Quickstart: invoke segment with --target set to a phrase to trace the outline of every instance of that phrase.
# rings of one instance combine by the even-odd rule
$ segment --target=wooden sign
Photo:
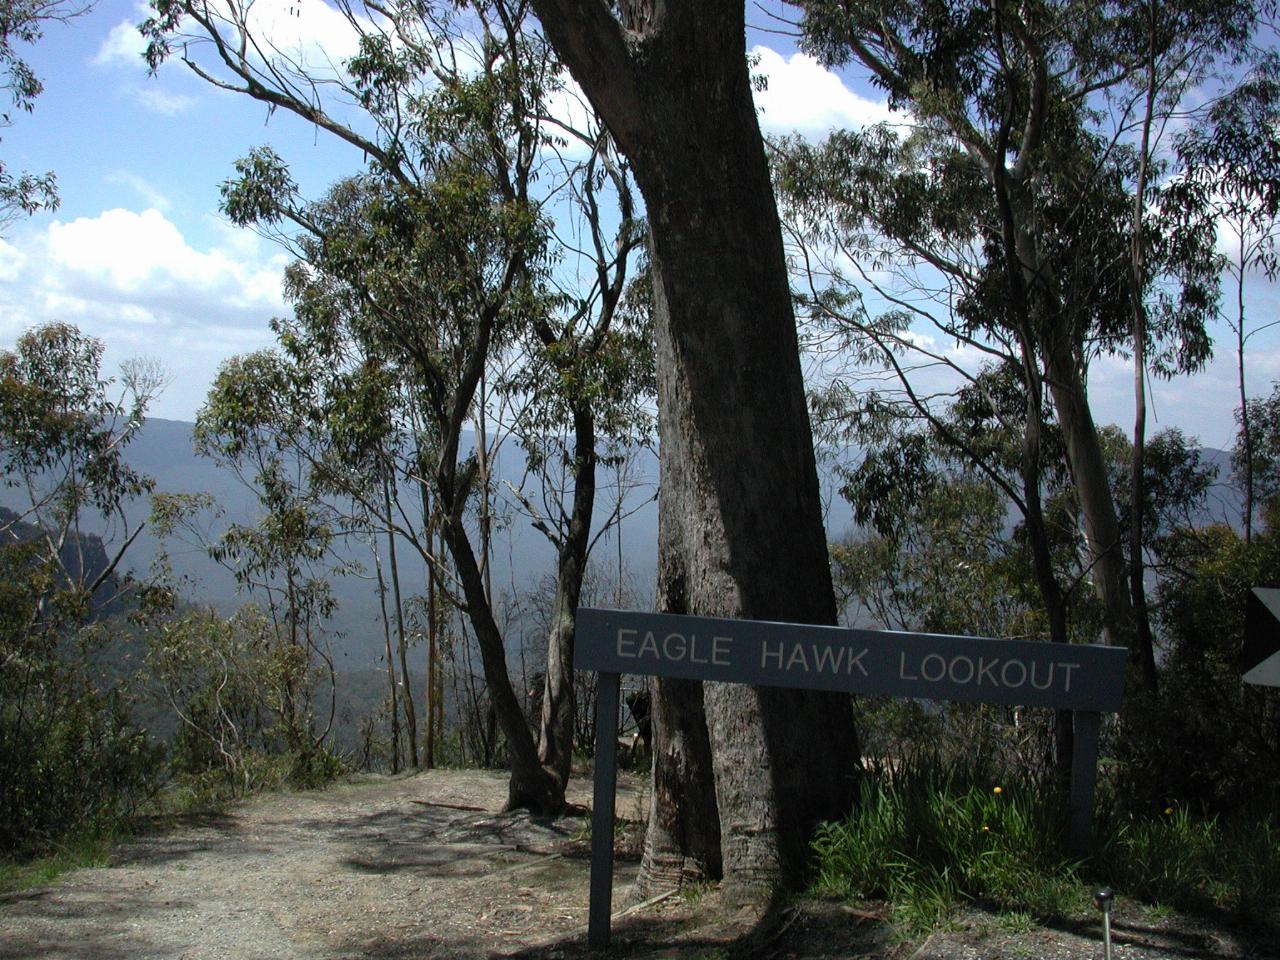
[[[1072,763],[1070,838],[1074,848],[1083,851],[1091,841],[1100,714],[1120,709],[1128,651],[1122,648],[1091,645],[1057,644],[782,623],[580,608],[578,612],[574,667],[599,673],[597,712],[588,945],[597,950],[610,942],[618,712],[621,674],[652,675],[698,680],[838,691],[856,694],[1072,709],[1076,740]]]

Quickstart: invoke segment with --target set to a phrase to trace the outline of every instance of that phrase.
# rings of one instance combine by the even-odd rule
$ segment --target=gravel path
[[[76,871],[49,887],[0,896],[0,960],[433,960],[598,960],[584,945],[588,900],[587,817],[569,816],[549,824],[523,815],[498,815],[508,782],[503,772],[450,770],[338,786],[322,793],[270,795],[120,847],[111,867]],[[669,897],[615,922],[610,960],[1077,960],[1102,960],[1097,914],[1010,930],[1005,919],[968,909],[921,943],[897,939],[881,905],[856,906],[820,900],[792,902],[766,922],[752,906],[726,902],[718,891],[695,888],[691,895]],[[1115,960],[1280,960],[1276,937],[1158,912],[1121,899],[1115,913]],[[642,800],[638,782],[625,776],[619,783],[618,814],[641,820]],[[615,908],[624,902],[637,864],[624,859],[616,864]],[[570,801],[585,804],[591,783],[580,777],[571,787]]]
[[[585,926],[587,905],[584,816],[539,823],[525,815],[497,816],[507,781],[502,772],[452,771],[342,786],[323,792],[258,798],[227,813],[126,845],[109,868],[79,870],[50,887],[0,897],[0,959],[8,960],[138,960],[175,957],[184,960],[320,960],[367,957],[461,958],[484,957]],[[639,802],[626,784],[619,793],[620,814]],[[591,784],[579,782],[570,798],[581,803]],[[627,884],[629,863],[619,864],[618,884]]]

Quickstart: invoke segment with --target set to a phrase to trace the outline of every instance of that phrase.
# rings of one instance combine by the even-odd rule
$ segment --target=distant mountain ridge
[[[231,471],[195,453],[192,439],[193,423],[150,417],[124,452],[128,464],[155,479],[157,492],[210,494],[222,516],[207,515],[200,520],[209,537],[215,537],[231,523],[254,524],[261,510],[253,492]],[[338,549],[339,558],[364,564],[369,576],[333,576],[330,581],[339,606],[330,623],[331,642],[341,670],[360,670],[378,665],[383,657],[381,614],[369,550],[357,544]],[[256,598],[240,590],[232,574],[210,558],[202,547],[173,539],[163,544],[146,532],[132,547],[122,569],[144,574],[164,548],[185,599],[227,614]],[[544,536],[523,516],[513,515],[495,543],[492,577],[496,594],[537,589],[540,580],[553,571],[554,554]],[[624,563],[629,574],[650,579],[656,566],[657,504],[649,500],[628,517],[623,524]],[[425,566],[407,544],[401,544],[398,554],[403,589],[410,595],[425,592]],[[494,465],[495,484],[502,490],[504,483],[521,484],[525,466],[523,454],[512,443],[502,450]],[[595,549],[600,562],[615,568],[616,541],[605,535]],[[0,506],[22,509],[20,491],[0,487]],[[131,524],[145,521],[150,508],[146,501],[137,501],[127,509]],[[602,478],[596,513],[598,521],[609,513],[607,482]],[[640,472],[657,483],[656,457],[645,452]],[[411,668],[420,669],[422,653],[415,650]],[[89,527],[85,533],[106,534],[106,530]]]
[[[215,536],[230,523],[254,523],[260,510],[254,494],[230,471],[195,453],[192,441],[193,423],[151,417],[125,452],[130,465],[155,479],[157,492],[210,494],[222,513],[220,522],[206,516],[209,535]],[[381,613],[372,573],[367,579],[351,576],[331,578],[339,607],[331,623],[332,642],[340,670],[359,670],[378,666],[383,656]],[[534,529],[528,517],[513,513],[495,544],[493,578],[496,593],[533,590],[553,571],[554,555],[543,535]],[[172,540],[164,545],[187,600],[227,613],[256,598],[239,590],[232,574],[210,558],[204,548]],[[657,504],[651,499],[639,505],[624,521],[622,530],[625,570],[640,582],[641,594],[649,595],[656,566]],[[1225,482],[1230,470],[1230,453],[1206,448],[1201,452],[1205,461],[1220,468],[1219,482],[1211,491],[1201,522],[1226,522],[1238,526],[1241,506],[1240,493]],[[854,527],[850,508],[838,494],[839,478],[829,473],[821,477],[829,537],[845,536]],[[518,487],[524,475],[524,457],[513,443],[504,448],[495,465],[495,482],[500,489],[508,482]],[[163,546],[145,533],[135,544],[120,572],[145,573]],[[403,585],[409,595],[422,592],[426,568],[406,544],[398,551]],[[609,571],[616,570],[617,543],[611,535],[602,537],[596,548],[596,562]],[[657,457],[650,450],[639,454],[637,473],[652,485],[646,495],[650,499],[658,477]],[[602,471],[597,502],[597,522],[609,513],[609,475]],[[0,486],[0,507],[22,509],[18,492]],[[367,549],[350,547],[341,556],[373,567]],[[141,501],[132,506],[130,521],[145,521],[148,505]],[[422,669],[422,651],[414,651],[412,669]]]

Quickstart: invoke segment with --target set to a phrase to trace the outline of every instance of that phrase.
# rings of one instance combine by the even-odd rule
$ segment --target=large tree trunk
[[[658,375],[660,460],[659,602],[663,610],[680,613],[834,624],[836,613],[780,229],[750,90],[741,0],[709,0],[696,4],[622,4],[630,30],[622,28],[601,0],[534,0],[543,26],[633,165],[650,221]],[[696,694],[679,684],[661,683],[658,688],[654,804],[646,867],[673,863],[750,887],[797,880],[806,860],[806,840],[816,821],[849,811],[857,751],[848,697],[708,684],[700,711]],[[708,741],[711,746],[715,812],[705,791]],[[718,823],[720,864],[715,863],[713,824]]]
[[[723,876],[720,829],[712,769],[710,740],[705,716],[702,684],[695,681],[656,677],[652,710],[653,738],[652,771],[648,825],[637,891],[641,898],[695,881]],[[660,587],[659,607],[671,609],[662,603]]]

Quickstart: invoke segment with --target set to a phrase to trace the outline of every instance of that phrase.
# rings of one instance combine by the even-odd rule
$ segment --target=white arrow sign
[[[1244,682],[1259,685],[1280,687],[1280,589],[1254,587],[1247,600],[1244,644],[1241,659]]]

